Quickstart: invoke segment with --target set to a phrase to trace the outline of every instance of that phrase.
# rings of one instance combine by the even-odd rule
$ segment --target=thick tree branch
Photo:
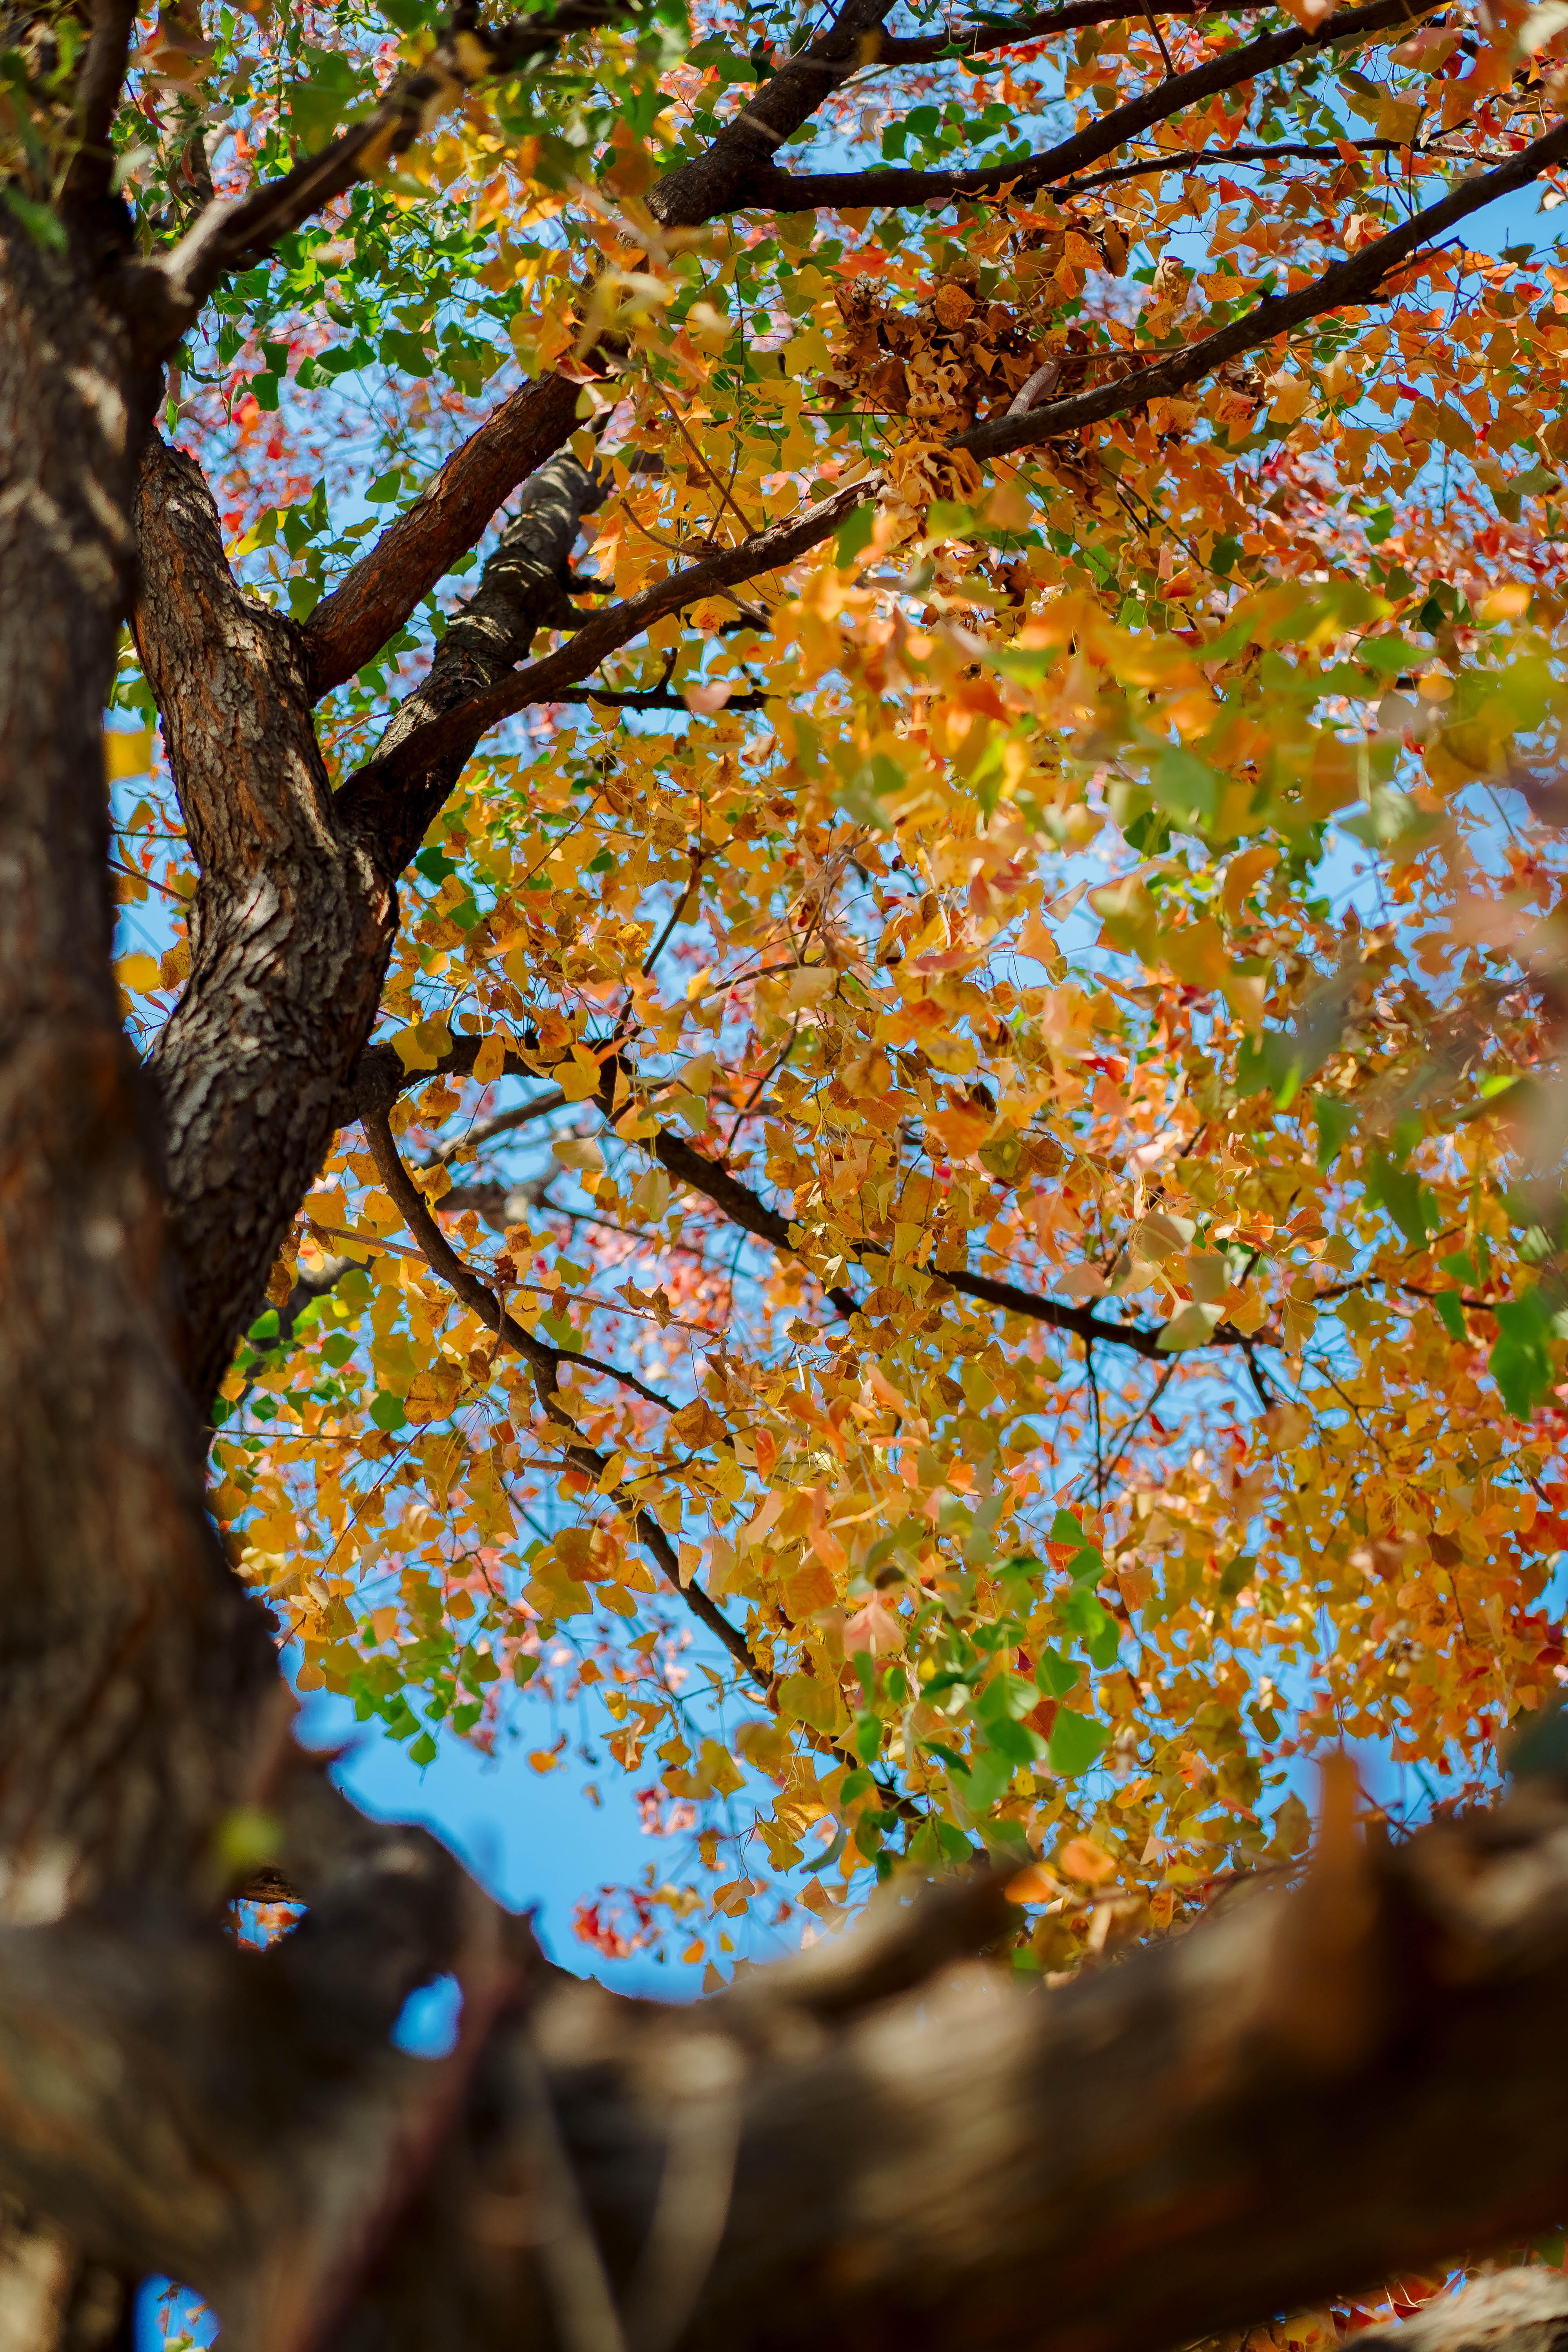
[[[311,698],[319,699],[372,659],[462,553],[474,545],[506,498],[559,448],[574,430],[580,385],[553,373],[512,393],[457,450],[411,509],[381,535],[373,548],[316,606],[303,627]]]
[[[137,12],[135,0],[93,0],[89,37],[76,91],[74,130],[80,143],[67,175],[61,206],[68,214],[90,215],[108,194],[111,184],[113,160],[110,133],[124,82]]]
[[[465,713],[486,708],[541,629],[552,627],[580,635],[602,627],[603,614],[584,625],[568,594],[571,554],[583,517],[598,504],[604,493],[595,476],[570,452],[562,452],[534,472],[525,488],[518,513],[484,565],[477,592],[447,625],[426,677],[397,710],[374,761],[340,790],[335,803],[340,823],[370,837],[388,873],[400,872],[452,789],[478,737],[466,730]],[[382,793],[365,789],[363,779],[392,769],[395,788]]]
[[[205,1408],[256,1309],[296,1204],[314,1177],[334,1129],[338,1094],[374,1019],[396,914],[395,895],[371,853],[340,825],[312,728],[300,634],[290,622],[243,596],[224,558],[216,510],[197,467],[153,435],[146,446],[136,516],[142,573],[133,625],[145,673],[158,703],[188,837],[201,871],[191,919],[190,980],[149,1058],[164,1107],[166,1201],[180,1356],[193,1396]]]
[[[775,150],[805,123],[826,98],[879,48],[881,25],[891,12],[895,0],[844,0],[828,29],[802,52],[788,58],[720,131],[701,155],[664,176],[648,194],[649,208],[665,226],[700,226],[721,213],[755,204],[758,182],[773,173]]]
[[[364,1046],[357,1059],[333,1108],[336,1128],[351,1125],[360,1118],[361,1097],[390,1105],[405,1089],[440,1076],[470,1076],[484,1040],[480,1033],[458,1034],[433,1068],[410,1069],[390,1042]],[[500,1076],[534,1079],[540,1075],[532,1065],[515,1053],[507,1052]]]
[[[589,677],[605,658],[643,633],[654,621],[715,591],[787,566],[817,544],[876,487],[868,481],[842,489],[795,517],[656,582],[635,596],[581,623],[568,643],[555,652],[501,677],[495,685],[388,741],[376,757],[345,783],[338,797],[347,821],[386,841],[418,839],[425,826],[413,831],[416,819],[429,803],[426,774],[460,768],[483,734],[502,718],[542,701]]]
[[[1465,181],[1378,239],[1289,294],[1267,298],[1232,323],[1131,376],[1016,415],[986,419],[959,437],[955,446],[980,458],[993,457],[1041,439],[1055,437],[1188,388],[1226,362],[1329,310],[1372,299],[1391,275],[1419,250],[1468,216],[1568,159],[1568,123],[1560,123],[1507,162]]]
[[[1497,1812],[1431,1826],[1392,1851],[1335,1826],[1300,1890],[1258,1896],[1055,1993],[1028,1992],[952,1959],[998,1921],[991,1887],[948,1901],[952,1919],[893,1921],[689,2007],[622,2002],[595,1987],[529,1980],[502,1941],[487,1965],[460,1958],[483,2025],[451,2074],[372,2053],[340,2031],[335,2096],[320,2089],[331,2049],[272,1958],[191,1945],[145,1953],[88,1928],[0,1931],[0,2180],[49,2209],[100,2259],[172,2270],[214,2295],[240,2352],[302,2342],[277,2308],[286,2264],[353,2284],[352,2344],[390,2352],[437,2346],[582,2352],[541,2265],[537,2101],[542,2095],[610,2295],[626,2309],[675,2151],[705,2132],[731,2146],[709,2254],[675,2330],[682,2352],[967,2346],[978,2352],[1148,2352],[1538,2234],[1568,2203],[1560,2019],[1568,1990],[1568,1802],[1557,1780],[1530,1780]],[[1554,2352],[1555,2314],[1533,2296],[1489,2316],[1434,2308],[1408,2352],[1510,2344],[1504,2326],[1546,2328],[1518,2352]]]
[[[1123,0],[1075,0],[1075,5],[1021,16],[1009,23],[995,21],[955,27],[941,35],[884,37],[873,59],[879,68],[921,65],[994,54],[1000,50],[1048,38],[1060,33],[1102,23],[1147,21],[1145,9]],[[1204,0],[1175,0],[1175,5],[1161,7],[1162,16],[1211,17],[1260,14],[1268,0],[1226,0],[1226,5],[1210,5]]]
[[[1155,125],[1290,61],[1306,50],[1348,46],[1392,26],[1413,24],[1438,3],[1431,0],[1373,0],[1372,5],[1330,16],[1314,32],[1294,27],[1259,37],[1152,86],[1142,97],[1112,109],[1068,140],[1025,163],[958,170],[889,169],[873,172],[799,176],[771,168],[752,182],[750,202],[779,212],[874,205],[891,207],[939,199],[992,197],[1007,188],[1022,195],[1080,172]]]
[[[1557,2220],[1568,2191],[1553,2024],[1568,1981],[1568,1813],[1540,1790],[1483,1821],[1427,1831],[1391,1855],[1358,1848],[1327,1854],[1298,1894],[1264,1897],[1052,1996],[1021,1994],[974,1970],[826,2023],[805,1987],[773,2003],[764,1971],[735,2000],[661,2017],[584,1988],[543,2005],[531,2029],[613,2289],[622,2294],[647,2229],[653,2186],[685,2112],[723,2086],[738,2143],[722,2238],[679,2343],[689,2352],[907,2345],[1148,2352],[1534,2233]],[[457,2264],[432,2274],[461,2212],[438,2179],[370,2291],[388,2346],[417,2342],[454,2291]],[[519,2273],[468,2304],[468,2343],[500,2346],[524,2288]],[[502,2150],[521,2143],[521,2117],[489,2144],[489,2185],[516,2179]]]
[[[1531,2266],[1513,2269],[1479,2277],[1457,2295],[1440,2294],[1408,2320],[1360,2332],[1356,2342],[1372,2352],[1568,2352],[1568,2280],[1560,2270]]]

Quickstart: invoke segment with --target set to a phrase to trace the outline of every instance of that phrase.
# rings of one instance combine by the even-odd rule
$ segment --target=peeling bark
[[[1380,2352],[1563,2352],[1568,2344],[1568,2280],[1561,2271],[1521,2267],[1482,2277],[1455,2297],[1441,2296],[1400,2325],[1363,2331],[1356,2343]]]
[[[601,495],[594,476],[572,454],[563,452],[540,467],[526,486],[518,514],[483,568],[479,590],[447,627],[426,680],[403,703],[382,741],[374,761],[348,782],[338,797],[343,822],[374,838],[391,872],[402,869],[459,777],[472,745],[466,736],[448,745],[436,740],[430,758],[419,758],[416,740],[444,719],[462,730],[460,713],[507,677],[543,628],[577,631],[582,620],[568,594],[571,554],[583,517],[597,504]],[[390,761],[393,773],[384,777],[382,762]]]
[[[448,461],[414,506],[378,539],[374,548],[315,608],[303,626],[311,699],[320,698],[373,658],[462,553],[471,547],[509,495],[563,445],[574,427],[581,386],[552,373],[520,388],[482,423]]]

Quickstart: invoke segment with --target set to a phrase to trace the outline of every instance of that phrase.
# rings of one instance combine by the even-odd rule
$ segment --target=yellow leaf
[[[1258,974],[1246,975],[1232,971],[1222,982],[1225,996],[1235,1016],[1254,1028],[1262,1023],[1268,991],[1267,976]]]
[[[1401,145],[1407,144],[1414,139],[1423,109],[1421,98],[1400,98],[1390,92],[1382,99],[1376,114],[1375,135]]]
[[[784,999],[788,1009],[795,1011],[819,1003],[831,995],[837,983],[837,974],[827,965],[798,969],[788,975],[784,985]]]
[[[1063,1893],[1062,1885],[1042,1864],[1035,1863],[1028,1865],[1008,1883],[1005,1890],[1007,1901],[1019,1905],[1037,1904],[1054,1900]]]
[[[1164,936],[1163,959],[1174,976],[1192,986],[1211,992],[1222,987],[1229,974],[1229,961],[1217,920],[1212,916],[1206,916]]]
[[[563,1166],[581,1174],[596,1176],[603,1173],[605,1164],[603,1152],[598,1143],[591,1139],[565,1137],[557,1139],[551,1145],[553,1154]]]
[[[573,1046],[571,1060],[555,1065],[552,1073],[568,1102],[580,1102],[589,1099],[598,1091],[602,1075],[600,1066],[594,1055],[579,1044]]]
[[[151,762],[153,733],[149,729],[132,730],[107,729],[103,737],[104,757],[106,779],[111,782],[147,773]]]
[[[114,972],[122,988],[138,994],[147,994],[158,990],[163,985],[159,960],[146,953],[135,953],[117,959]]]
[[[847,1713],[837,1685],[812,1675],[795,1675],[783,1679],[777,1694],[781,1719],[799,1721],[820,1732],[832,1732]]]
[[[1279,862],[1280,852],[1271,845],[1258,845],[1233,856],[1226,867],[1223,890],[1223,901],[1226,917],[1233,921],[1237,919],[1246,900],[1259,880]]]
[[[366,1193],[361,1205],[359,1222],[361,1225],[378,1235],[397,1230],[402,1225],[402,1216],[384,1190],[374,1189]]]
[[[749,1764],[771,1776],[782,1778],[787,1768],[790,1753],[787,1735],[778,1724],[771,1721],[752,1720],[740,1726],[735,1735],[735,1748]]]
[[[396,1034],[391,1041],[405,1071],[435,1068],[451,1046],[450,1032],[443,1022],[426,1019]]]
[[[505,1045],[501,1036],[492,1032],[486,1035],[481,1044],[475,1060],[473,1075],[479,1083],[488,1084],[503,1076],[505,1061]]]
[[[705,1792],[722,1796],[733,1793],[742,1786],[742,1777],[729,1752],[711,1738],[703,1739],[696,1768],[696,1775]]]
[[[832,1572],[813,1552],[804,1558],[799,1564],[781,1580],[784,1605],[791,1618],[798,1623],[809,1619],[821,1610],[831,1607],[837,1597],[837,1589]]]

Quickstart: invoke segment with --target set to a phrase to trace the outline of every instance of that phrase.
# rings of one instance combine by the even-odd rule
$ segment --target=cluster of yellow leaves
[[[1476,874],[1461,810],[1387,877],[1405,910],[1378,931],[1301,905],[1289,851],[1383,755],[1277,698],[1271,733],[1247,707],[1277,641],[1313,684],[1373,614],[1346,593],[1266,596],[1205,650],[1116,627],[1088,602],[1058,601],[994,646],[958,622],[911,631],[896,603],[827,562],[803,582],[788,629],[801,679],[768,736],[721,711],[676,735],[555,734],[540,765],[495,762],[451,809],[387,999],[411,1074],[466,1035],[483,1037],[474,1084],[434,1077],[395,1122],[448,1229],[540,1339],[633,1374],[673,1408],[584,1367],[565,1370],[547,1412],[530,1375],[422,1265],[352,1131],[315,1195],[279,1291],[341,1271],[282,1350],[258,1328],[215,1452],[242,1560],[304,1648],[303,1683],[344,1690],[417,1739],[434,1718],[489,1737],[506,1682],[563,1689],[594,1659],[626,1771],[658,1767],[666,1797],[724,1822],[752,1891],[805,1861],[817,1823],[835,1826],[844,1896],[889,1844],[928,1868],[983,1838],[1054,1872],[1033,1949],[1051,1968],[1172,1915],[1235,1869],[1289,1861],[1306,1833],[1288,1758],[1349,1736],[1465,1786],[1516,1715],[1552,1691],[1562,1654],[1540,1604],[1558,1533],[1554,1429],[1516,1422],[1488,1373],[1488,1308],[1518,1281],[1492,1121],[1473,1118],[1475,1055],[1536,1050],[1472,952],[1426,993],[1405,944]],[[748,1641],[766,1692],[742,1685],[742,1721],[671,1684],[664,1625],[676,1601],[637,1531],[643,1509]],[[1168,848],[1125,883],[1090,884],[1105,803],[1157,808],[1163,762],[1182,757],[1213,779],[1210,869]],[[462,1141],[505,1051],[565,1097],[519,1179]],[[785,1245],[748,1238],[714,1199],[671,1183],[658,1138],[680,1135],[788,1222]],[[1524,712],[1541,656],[1527,647],[1451,696],[1473,761]],[[1287,1080],[1261,1081],[1268,1036],[1310,1037],[1316,1009],[1327,1046],[1305,1077],[1345,1118],[1339,1160]],[[662,962],[642,973],[655,904],[679,900],[698,870],[702,897]],[[1089,888],[1120,956],[1068,976]],[[563,1412],[605,1467],[562,1456]],[[803,1899],[832,1915],[829,1876],[816,1873]]]
[[[1554,103],[1540,68],[1506,62],[1506,10],[1477,56],[1420,33],[1335,90],[1392,155],[1343,140],[1244,191],[1207,154],[1257,131],[1234,93],[1162,128],[1142,175],[1098,194],[871,226],[867,211],[668,233],[646,203],[652,164],[623,125],[592,184],[545,187],[536,153],[473,106],[414,167],[494,232],[481,282],[515,292],[514,352],[584,373],[580,454],[597,454],[607,493],[579,564],[617,596],[877,468],[877,511],[788,577],[756,579],[661,621],[605,676],[681,705],[671,715],[534,714],[525,742],[477,759],[421,851],[384,1012],[411,1082],[393,1127],[447,1234],[561,1368],[552,1390],[432,1274],[354,1129],[339,1139],[226,1390],[214,1496],[238,1559],[301,1651],[303,1686],[342,1692],[427,1758],[439,1726],[489,1742],[520,1718],[540,1772],[560,1768],[575,1705],[605,1708],[610,1753],[687,1860],[651,1870],[629,1931],[590,1906],[601,1949],[677,1933],[686,1958],[710,1958],[768,1890],[831,1919],[880,1871],[931,1868],[986,1843],[1018,1859],[1033,1960],[1052,1970],[1179,1917],[1239,1874],[1289,1868],[1306,1840],[1306,1761],[1342,1738],[1372,1743],[1392,1811],[1484,1783],[1510,1725],[1554,1692],[1564,1660],[1547,1587],[1563,1530],[1557,1340],[1518,1206],[1502,1082],[1551,1050],[1519,966],[1551,948],[1561,852],[1500,822],[1485,791],[1558,751],[1562,423],[1541,394],[1568,347],[1568,275],[1449,247],[1409,269],[1388,305],[1317,322],[1192,389],[984,473],[951,441],[979,417],[1112,380],[1378,235],[1447,170]],[[1085,27],[1044,71],[1081,127],[1161,70],[1144,25]],[[669,77],[667,152],[715,89],[692,64]],[[132,1001],[178,986],[184,945],[121,967]],[[685,1614],[699,1590],[748,1644],[752,1677]],[[152,877],[152,803],[122,833],[131,901]],[[1225,24],[1168,28],[1190,64],[1245,36]],[[990,86],[1025,124],[1043,82],[1004,67]]]

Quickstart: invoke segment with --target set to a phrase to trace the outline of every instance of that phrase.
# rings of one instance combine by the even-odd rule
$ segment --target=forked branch
[[[539,1340],[507,1312],[503,1301],[469,1268],[451,1245],[398,1153],[383,1101],[362,1098],[361,1116],[380,1177],[433,1269],[493,1332],[530,1365],[544,1413],[560,1433],[567,1458],[584,1467],[598,1486],[609,1467],[609,1458],[584,1441],[558,1398],[560,1370],[564,1360],[616,1381],[663,1410],[673,1410],[668,1401],[633,1375],[584,1353],[566,1354]],[[679,1559],[663,1528],[646,1505],[616,1488],[615,1495],[670,1585],[760,1688],[769,1681],[742,1636],[694,1580],[682,1578]]]

